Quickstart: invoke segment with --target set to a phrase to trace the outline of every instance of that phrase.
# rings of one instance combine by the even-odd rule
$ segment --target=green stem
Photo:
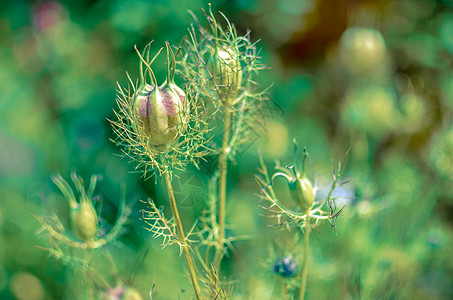
[[[87,296],[89,300],[93,300],[94,298],[94,282],[93,275],[91,269],[91,256],[88,249],[84,249],[83,254],[84,258],[87,263],[87,269],[85,270],[86,278],[85,276],[87,292]]]
[[[107,290],[110,286],[106,280],[92,267],[91,263],[92,253],[88,247],[83,250],[83,257],[87,264],[87,267],[85,271],[86,289],[87,295],[87,299],[92,300],[97,299],[96,294],[99,289],[103,290]]]
[[[199,300],[203,299],[202,297],[201,290],[198,283],[197,275],[195,270],[195,266],[189,251],[189,247],[187,243],[179,213],[176,203],[173,191],[170,177],[169,172],[165,172],[165,177],[166,185],[169,196],[171,206],[174,218],[176,224],[177,232],[179,238],[179,242],[182,244],[182,248],[183,252],[189,271],[192,283],[196,297]]]
[[[307,223],[304,241],[304,249],[303,266],[301,280],[301,282],[299,300],[304,300],[305,294],[307,277],[308,269],[308,263],[309,243],[309,235],[311,230],[310,228],[309,219],[309,215],[307,212],[307,216],[306,223]]]
[[[219,156],[218,167],[220,172],[219,181],[218,208],[218,233],[215,264],[218,271],[220,274],[220,263],[223,256],[224,251],[225,233],[225,216],[226,198],[227,164],[227,157],[229,150],[229,135],[231,123],[231,111],[230,107],[228,103],[224,102],[224,128],[221,152]]]
[[[282,286],[281,291],[281,299],[284,300],[289,300],[289,296],[288,292],[287,283],[286,283],[285,279],[282,278],[281,281]]]

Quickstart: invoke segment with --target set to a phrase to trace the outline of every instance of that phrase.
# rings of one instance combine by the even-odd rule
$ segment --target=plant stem
[[[224,128],[223,135],[222,146],[219,157],[218,165],[220,173],[219,180],[218,208],[218,234],[216,255],[215,264],[218,271],[220,274],[220,262],[223,256],[225,236],[225,218],[226,196],[227,167],[227,155],[229,151],[229,136],[231,124],[231,110],[229,104],[226,102],[224,102]]]
[[[91,256],[88,249],[84,249],[83,251],[83,255],[84,259],[87,263],[87,267],[85,271],[85,272],[86,278],[85,276],[86,284],[87,296],[89,300],[94,300],[94,281],[93,274],[91,268]]]
[[[199,286],[194,264],[192,258],[190,254],[189,249],[183,229],[182,223],[179,214],[174,195],[173,191],[170,177],[169,172],[165,172],[165,177],[166,185],[169,196],[171,206],[175,222],[176,223],[177,233],[179,237],[179,241],[182,245],[183,252],[189,271],[192,283],[196,297],[198,300],[202,299],[201,291]]]
[[[281,281],[282,286],[281,289],[281,299],[284,300],[289,300],[289,297],[287,285],[285,279],[282,278]]]
[[[304,241],[304,249],[303,266],[301,280],[301,282],[299,300],[304,300],[306,287],[306,283],[308,270],[308,263],[309,243],[309,236],[311,229],[310,230],[309,218],[309,214],[307,211],[307,216],[306,223],[307,223]]]

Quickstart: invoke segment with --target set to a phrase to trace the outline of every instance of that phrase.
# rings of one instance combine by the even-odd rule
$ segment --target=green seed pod
[[[275,173],[272,178],[272,182],[278,177],[284,177],[288,184],[290,192],[291,197],[295,204],[302,209],[302,212],[307,213],[312,207],[314,203],[314,196],[313,187],[308,177],[303,173],[299,173],[294,166],[288,168],[292,170],[292,174],[282,168],[278,168],[284,172]]]
[[[293,200],[302,210],[304,212],[308,210],[313,206],[314,200],[314,194],[312,185],[309,179],[305,176],[301,176],[298,174],[297,178],[289,183],[290,192]]]
[[[183,109],[185,98],[185,93],[173,83],[168,84],[164,83],[161,87],[155,88],[154,86],[147,84],[141,88],[137,94],[135,101],[135,113],[139,126],[140,133],[147,137],[149,144],[153,146],[160,147],[168,145],[178,139],[185,130],[183,123],[184,112]]]
[[[355,75],[374,75],[379,74],[386,65],[387,58],[385,41],[382,35],[379,31],[370,28],[352,27],[346,30],[341,37],[340,46],[340,59],[345,68],[351,73]]]
[[[217,50],[216,57],[216,69],[217,73],[216,80],[216,84],[219,90],[220,98],[221,96],[222,101],[226,101],[230,104],[232,104],[238,95],[242,80],[242,70],[240,60],[237,53],[237,49],[230,47],[226,47]]]
[[[90,199],[82,199],[80,205],[76,208],[71,209],[70,212],[71,223],[74,233],[81,241],[86,242],[94,239],[96,235],[98,219],[97,214]]]

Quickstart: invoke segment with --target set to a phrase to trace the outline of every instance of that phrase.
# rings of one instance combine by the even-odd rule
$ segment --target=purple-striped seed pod
[[[152,84],[143,83],[136,93],[134,103],[134,110],[135,118],[138,124],[138,134],[144,136],[149,144],[155,147],[159,150],[163,150],[165,147],[179,139],[184,133],[186,129],[186,119],[189,115],[185,92],[174,83],[174,77],[176,65],[175,55],[167,41],[166,45],[167,51],[167,77],[164,83],[160,86],[157,85],[157,81],[152,70],[147,63],[147,72],[149,72]],[[142,82],[144,82],[144,76],[142,76]]]
[[[135,112],[137,120],[139,124],[139,129],[140,133],[147,137],[149,144],[153,146],[165,146],[176,140],[184,132],[183,119],[183,110],[185,95],[183,91],[178,88],[178,92],[175,92],[175,88],[165,83],[161,87],[155,88],[155,86],[147,84],[138,91],[135,101]]]

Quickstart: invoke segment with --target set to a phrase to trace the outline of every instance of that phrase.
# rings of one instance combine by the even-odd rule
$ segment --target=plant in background
[[[342,65],[350,75],[359,77],[362,76],[373,76],[373,77],[385,75],[386,69],[388,66],[388,58],[386,54],[386,46],[384,38],[380,32],[374,29],[365,27],[349,27],[341,36],[339,53],[339,57]]]
[[[271,295],[270,299],[280,299],[285,300],[294,299],[295,293],[300,286],[300,281],[299,276],[301,269],[301,265],[300,261],[303,253],[303,250],[300,244],[300,237],[289,231],[279,232],[277,237],[267,240],[267,250],[262,254],[264,255],[261,261],[261,269],[264,276],[266,276],[265,282],[268,282],[271,288],[269,291]]]
[[[118,286],[111,288],[107,289],[102,296],[103,296],[102,300],[141,300],[143,299],[139,293],[134,289],[129,287],[126,287],[122,285],[118,285]]]
[[[190,82],[188,94],[203,101],[209,110],[220,122],[217,136],[221,146],[213,146],[214,153],[218,154],[217,172],[213,174],[212,182],[211,209],[206,211],[207,218],[202,232],[206,233],[203,243],[208,246],[207,252],[209,257],[210,247],[215,249],[215,265],[218,271],[225,251],[225,245],[230,242],[225,236],[227,169],[228,161],[233,160],[239,146],[245,143],[250,139],[251,125],[257,122],[256,118],[262,101],[266,100],[266,90],[261,88],[254,80],[259,71],[266,68],[261,62],[256,45],[250,39],[250,31],[242,36],[238,35],[236,29],[222,13],[226,26],[222,26],[215,16],[210,8],[205,14],[208,24],[207,28],[203,27],[194,14],[196,25],[189,28],[189,35],[183,43],[183,55],[179,62],[182,67],[179,71],[186,82]]]
[[[297,258],[292,255],[285,255],[277,257],[273,262],[272,267],[273,273],[278,276],[281,283],[281,291],[280,296],[282,299],[289,299],[289,295],[291,295],[292,291],[296,284],[293,279],[297,276],[300,268]]]
[[[122,197],[118,216],[114,226],[107,234],[101,234],[102,230],[99,229],[98,222],[98,215],[93,204],[93,194],[99,177],[95,174],[91,178],[89,187],[87,191],[83,184],[83,179],[74,172],[71,172],[71,178],[79,195],[78,202],[77,198],[68,182],[60,175],[55,175],[52,179],[55,184],[60,190],[65,198],[68,202],[70,210],[71,231],[68,231],[60,220],[57,214],[51,211],[51,216],[35,216],[42,225],[40,232],[48,233],[51,243],[57,248],[49,250],[51,254],[59,258],[61,253],[58,245],[64,245],[78,249],[94,249],[99,248],[113,241],[120,236],[128,216],[131,212],[130,208],[125,205],[125,198]]]
[[[297,159],[297,146],[294,139],[294,146],[295,164],[284,168],[277,162],[275,169],[279,171],[270,176],[265,164],[260,154],[261,168],[256,178],[262,192],[261,199],[267,203],[263,206],[277,222],[277,226],[285,225],[289,230],[299,228],[304,234],[304,251],[299,294],[299,299],[304,299],[308,269],[309,239],[310,232],[314,226],[323,221],[328,220],[332,227],[336,228],[336,220],[343,208],[337,211],[335,200],[334,192],[336,188],[347,181],[340,182],[342,167],[342,163],[340,162],[337,169],[332,175],[332,183],[326,198],[319,202],[315,202],[315,192],[312,184],[305,171],[305,162],[309,154],[304,147],[304,156],[302,162],[302,170],[299,171]],[[287,182],[289,187],[291,199],[297,207],[297,210],[291,210],[284,206],[275,193],[273,186],[275,179],[282,176]],[[279,264],[278,271],[282,270]]]
[[[70,264],[75,267],[81,267],[82,271],[85,275],[84,285],[79,292],[85,297],[92,299],[102,291],[109,288],[109,284],[105,281],[104,276],[95,271],[91,263],[92,250],[101,249],[108,244],[116,240],[122,234],[124,226],[131,211],[130,207],[125,205],[125,194],[121,198],[119,213],[115,223],[111,230],[107,233],[99,225],[99,217],[97,212],[93,203],[93,195],[99,176],[95,175],[91,176],[90,185],[86,190],[83,179],[73,171],[71,175],[72,182],[76,188],[77,193],[75,193],[68,182],[60,175],[53,176],[52,180],[59,189],[68,203],[71,229],[67,229],[56,213],[49,208],[51,213],[50,216],[35,216],[42,226],[38,233],[44,233],[48,236],[51,248],[47,250],[51,256]],[[117,269],[108,251],[102,251],[107,258],[112,264],[112,270]],[[83,255],[79,257],[74,252],[81,249]],[[46,202],[44,197],[42,202]],[[116,275],[117,271],[112,271]]]
[[[287,278],[287,277],[291,277],[296,275],[299,269],[299,265],[297,261],[292,255],[285,255],[287,256],[283,256],[276,259],[272,267],[273,267],[273,272],[277,275]]]

